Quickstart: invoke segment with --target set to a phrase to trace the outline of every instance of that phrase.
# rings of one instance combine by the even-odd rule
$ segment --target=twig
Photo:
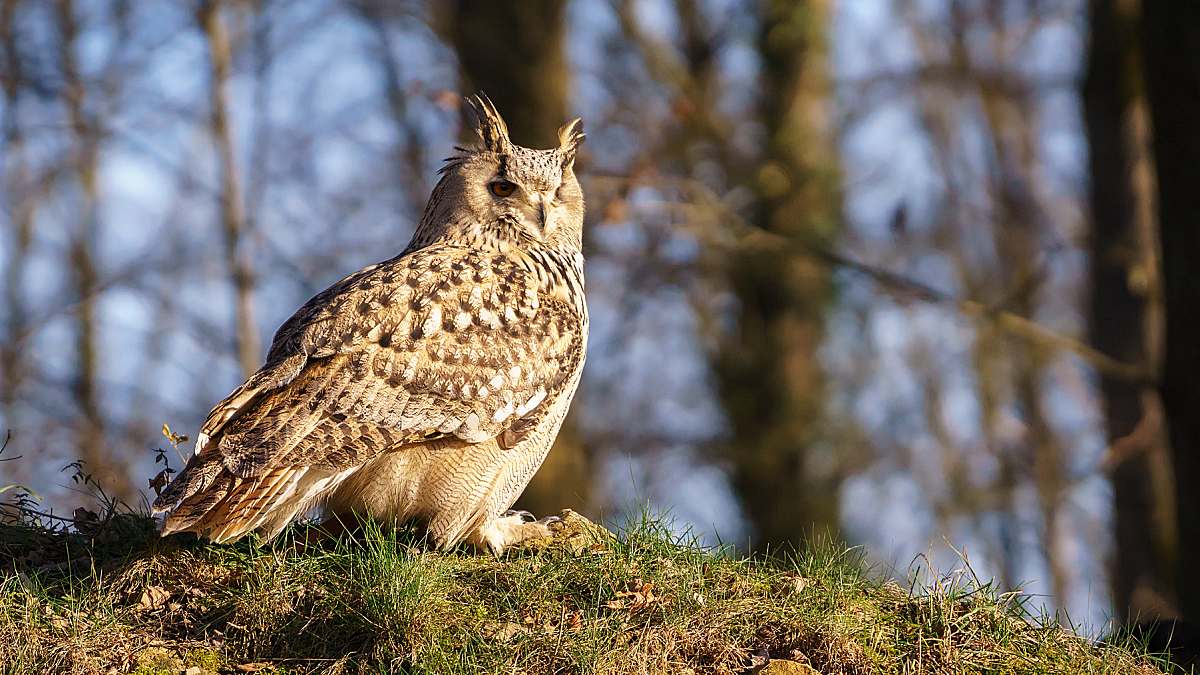
[[[753,226],[704,186],[691,181],[677,179],[673,181],[687,190],[704,192],[707,202],[716,208],[730,227],[729,231],[717,233],[710,227],[695,226],[692,230],[703,244],[724,249],[755,248],[774,250],[784,249],[812,258],[830,266],[849,270],[869,278],[885,291],[952,308],[964,315],[982,321],[987,321],[1010,334],[1039,345],[1073,353],[1104,375],[1145,387],[1154,387],[1158,378],[1147,366],[1123,362],[1079,340],[1055,331],[1022,315],[969,298],[957,298],[946,292],[901,274],[862,262],[810,239],[785,236]],[[629,183],[632,178],[621,176],[597,176],[591,180]]]

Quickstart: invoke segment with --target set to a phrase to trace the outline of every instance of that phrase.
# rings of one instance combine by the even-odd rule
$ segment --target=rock
[[[523,548],[538,551],[554,548],[564,549],[575,555],[580,555],[587,552],[600,552],[608,549],[608,542],[615,536],[606,529],[571,509],[566,509],[557,514],[561,521],[551,524],[554,537],[530,541],[522,544]]]

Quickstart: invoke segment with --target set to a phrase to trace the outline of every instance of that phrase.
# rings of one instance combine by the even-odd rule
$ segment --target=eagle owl
[[[168,512],[161,533],[191,531],[217,542],[231,541],[255,530],[270,539],[296,517],[320,507],[329,516],[367,516],[385,521],[423,521],[435,544],[443,549],[464,540],[497,553],[515,542],[549,533],[548,520],[534,521],[528,513],[507,511],[545,459],[581,378],[588,330],[581,247],[584,202],[572,165],[584,134],[578,118],[559,128],[559,147],[541,151],[515,145],[494,105],[483,95],[472,98],[481,144],[448,158],[408,247],[398,256],[351,274],[307,302],[277,331],[263,367],[212,409],[196,439],[194,456],[154,503],[155,512]]]

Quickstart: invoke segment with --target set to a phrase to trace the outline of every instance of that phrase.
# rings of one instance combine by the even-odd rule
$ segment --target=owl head
[[[578,146],[586,138],[579,118],[566,122],[558,131],[559,146],[551,149],[532,149],[517,145],[510,139],[506,123],[488,98],[481,94],[467,100],[475,114],[480,145],[472,148],[457,148],[459,154],[447,159],[414,238],[415,248],[445,239],[483,248],[530,247],[540,246],[580,251],[584,208],[582,192],[573,170]]]

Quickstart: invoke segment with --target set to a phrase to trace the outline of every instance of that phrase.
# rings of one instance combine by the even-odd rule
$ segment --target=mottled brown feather
[[[433,246],[392,259],[351,275],[305,304],[276,334],[265,366],[212,410],[200,434],[206,442],[178,478],[155,503],[156,510],[176,509],[166,525],[172,531],[213,529],[213,539],[233,538],[259,522],[285,493],[276,489],[295,468],[314,467],[333,472],[356,466],[394,447],[446,437],[478,442],[504,434],[506,446],[512,444],[582,361],[584,339],[579,310],[560,299],[539,294],[540,278],[514,257],[449,246]]]
[[[409,245],[402,255],[356,272],[309,300],[278,330],[263,367],[212,409],[197,436],[194,456],[154,503],[156,511],[170,511],[162,532],[190,530],[223,542],[255,530],[272,537],[297,515],[317,504],[336,515],[362,514],[387,520],[420,518],[437,546],[448,546],[465,537],[496,552],[517,540],[546,533],[546,527],[504,515],[546,457],[580,380],[588,334],[581,251],[584,201],[573,167],[583,132],[579,119],[562,126],[558,148],[537,150],[513,144],[498,110],[483,95],[473,98],[482,145],[448,159]],[[499,180],[515,188],[502,196],[490,188]]]

